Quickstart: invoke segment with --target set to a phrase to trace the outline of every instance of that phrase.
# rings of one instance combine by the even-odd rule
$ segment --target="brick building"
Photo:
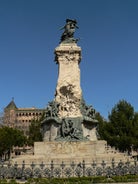
[[[36,120],[40,118],[44,112],[44,109],[39,109],[34,107],[30,108],[18,108],[15,103],[13,99],[12,100],[4,109],[4,114],[3,121],[4,125],[10,127],[18,129],[23,131],[25,135],[28,135],[29,131],[29,126],[31,123],[31,121],[35,119]]]

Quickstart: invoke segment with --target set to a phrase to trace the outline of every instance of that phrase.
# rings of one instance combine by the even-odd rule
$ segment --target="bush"
[[[134,182],[138,181],[138,175],[127,175],[125,176],[113,176],[109,178],[108,178],[105,176],[100,176],[86,177],[82,177],[66,178],[33,178],[27,179],[29,180],[24,183],[26,184],[84,184],[101,183],[113,183],[118,182],[116,183],[121,182],[131,182],[136,181]],[[20,184],[14,180],[6,180],[2,179],[4,180],[0,180],[0,184]]]
[[[12,180],[1,179],[3,180],[0,180],[0,184],[19,184],[15,181],[17,180],[12,179]]]

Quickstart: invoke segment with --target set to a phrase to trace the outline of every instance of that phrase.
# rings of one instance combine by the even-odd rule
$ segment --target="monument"
[[[57,84],[53,101],[49,102],[45,112],[45,116],[43,121],[41,123],[41,131],[43,135],[43,142],[34,142],[34,155],[29,156],[25,158],[24,156],[15,159],[15,161],[19,162],[23,160],[27,163],[31,163],[32,161],[36,163],[42,163],[40,162],[49,163],[52,161],[57,164],[59,164],[64,161],[65,163],[80,162],[84,161],[90,164],[94,160],[99,162],[103,160],[110,161],[114,158],[119,159],[125,159],[124,155],[115,151],[110,151],[106,149],[107,145],[106,141],[102,140],[98,140],[96,127],[98,123],[95,117],[95,109],[91,105],[87,105],[83,97],[81,88],[80,83],[80,70],[79,65],[81,61],[81,48],[77,45],[78,39],[74,38],[74,34],[76,29],[78,29],[77,22],[76,20],[67,19],[65,25],[62,29],[65,31],[62,33],[59,46],[55,48],[55,61],[58,66],[58,77]]]
[[[59,70],[57,84],[54,101],[50,102],[46,110],[45,118],[42,124],[42,129],[44,141],[78,141],[97,140],[96,130],[96,126],[98,122],[95,119],[95,111],[92,106],[86,105],[82,95],[82,92],[80,84],[80,71],[79,64],[81,60],[81,48],[77,44],[78,39],[75,39],[74,36],[75,29],[78,28],[76,20],[67,19],[64,27],[64,31],[61,37],[60,45],[55,49],[55,61],[59,66]]]

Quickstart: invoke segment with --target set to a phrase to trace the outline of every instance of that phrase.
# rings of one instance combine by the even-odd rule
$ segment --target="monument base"
[[[105,147],[106,141],[89,141],[79,142],[75,141],[71,142],[67,142],[63,141],[64,142],[35,142],[34,149],[34,155],[38,156],[39,155],[44,156],[46,160],[63,161],[70,162],[68,161],[73,161],[78,162],[84,160],[90,160],[90,158],[97,158],[95,157],[101,154],[105,154]]]
[[[86,163],[91,163],[94,161],[98,162],[96,163],[101,163],[104,159],[107,163],[111,162],[112,159],[115,159],[117,161],[127,161],[128,157],[121,153],[113,151],[111,152],[107,151],[106,146],[107,148],[107,142],[103,140],[98,140],[100,141],[95,141],[67,142],[66,141],[60,142],[35,142],[34,147],[34,155],[23,155],[17,158],[15,158],[12,160],[15,164],[15,161],[20,164],[24,160],[26,164],[30,164],[33,162],[37,164],[39,164],[42,162],[46,164],[50,164],[52,160],[55,164],[61,164],[63,160],[63,162],[69,164],[73,162],[78,163],[83,161],[84,159]]]

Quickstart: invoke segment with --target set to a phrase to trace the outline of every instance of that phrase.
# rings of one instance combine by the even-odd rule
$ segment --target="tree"
[[[3,114],[4,113],[0,112],[0,126],[2,126],[3,122]]]
[[[26,138],[23,133],[24,132],[22,132],[19,130],[11,128],[4,126],[0,128],[0,157],[6,153],[9,153],[9,157],[13,146],[24,146],[22,145],[26,144],[27,139]]]
[[[133,148],[136,150],[138,150],[138,112],[135,112],[133,122],[132,124],[134,128],[133,129],[133,135],[135,139],[133,139]]]
[[[99,137],[100,140],[101,138],[101,140],[105,139],[106,136],[104,135],[106,134],[105,129],[106,131],[105,127],[107,123],[107,121],[101,116],[99,112],[98,111],[95,115],[95,118],[98,122],[97,129]]]
[[[29,145],[33,145],[35,141],[36,142],[42,141],[42,135],[40,129],[41,131],[41,123],[44,118],[44,114],[43,114],[40,119],[34,120],[36,119],[32,120],[30,127],[29,125],[29,132],[28,143]]]
[[[105,132],[107,133],[106,137],[104,134],[104,136],[107,141],[111,146],[115,146],[117,148],[121,151],[125,151],[126,150],[131,151],[132,145],[136,148],[138,148],[138,141],[135,140],[138,140],[138,114],[134,112],[134,109],[131,104],[124,100],[120,100],[112,109],[110,114],[108,118],[109,118],[109,123],[107,123],[105,127]]]

